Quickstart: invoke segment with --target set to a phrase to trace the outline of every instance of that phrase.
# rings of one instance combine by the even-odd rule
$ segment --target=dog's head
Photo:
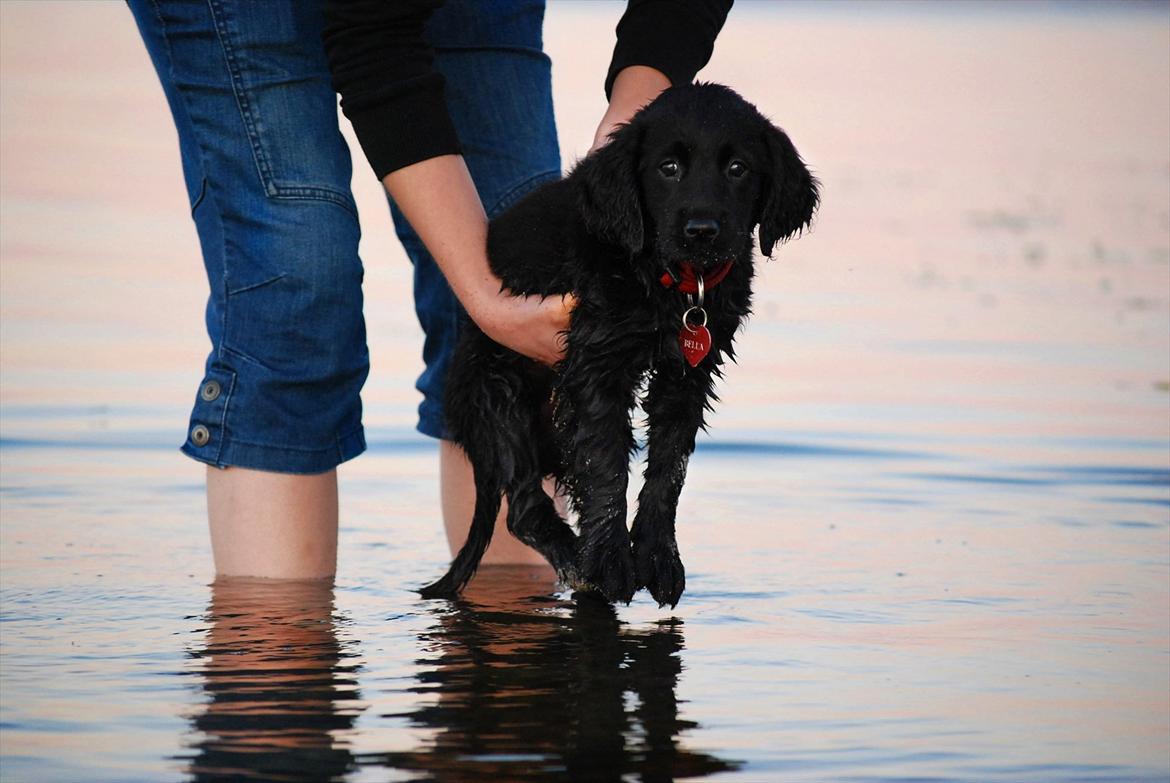
[[[697,84],[670,88],[613,134],[609,143],[583,160],[575,173],[581,180],[581,211],[590,232],[627,250],[632,255],[651,253],[667,271],[685,261],[703,270],[750,253],[753,231],[758,225],[761,252],[770,256],[776,243],[786,240],[808,226],[817,207],[819,187],[785,133],[762,116],[757,109],[732,90],[717,84]]]

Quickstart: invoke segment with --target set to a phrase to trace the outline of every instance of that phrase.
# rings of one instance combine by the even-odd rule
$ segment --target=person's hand
[[[564,358],[567,336],[571,314],[577,303],[576,296],[569,294],[545,297],[533,296],[517,297],[506,290],[500,291],[498,279],[495,290],[485,290],[464,303],[469,315],[487,336],[504,346],[551,367]]]
[[[609,106],[595,133],[594,140],[589,153],[607,144],[609,135],[621,125],[629,121],[638,111],[657,97],[659,93],[671,86],[669,79],[661,72],[651,67],[636,65],[622,69],[616,77],[612,87]]]

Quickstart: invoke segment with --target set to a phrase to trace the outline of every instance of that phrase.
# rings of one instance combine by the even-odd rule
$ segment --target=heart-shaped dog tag
[[[710,351],[712,339],[707,327],[702,325],[692,327],[684,323],[679,335],[679,343],[684,357],[692,367],[696,367]]]

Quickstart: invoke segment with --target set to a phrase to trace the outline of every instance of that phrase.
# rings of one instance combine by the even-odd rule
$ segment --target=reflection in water
[[[645,631],[623,626],[610,605],[588,596],[569,603],[549,597],[548,570],[519,567],[485,567],[457,602],[432,602],[437,621],[422,637],[428,656],[418,662],[418,682],[413,689],[426,703],[401,716],[419,728],[434,730],[422,747],[411,752],[364,755],[358,763],[387,765],[420,772],[425,780],[626,780],[661,781],[701,776],[737,768],[737,764],[687,749],[680,744],[680,733],[697,725],[679,718],[676,688],[681,671],[682,623],[677,620],[664,621]]]
[[[244,779],[276,781],[328,781],[342,778],[354,759],[348,749],[333,733],[351,728],[364,705],[359,701],[356,674],[355,652],[340,644],[336,635],[332,583],[324,581],[292,581],[219,578],[212,586],[207,643],[189,654],[203,665],[198,669],[208,700],[191,721],[196,734],[187,771],[193,781]]]
[[[553,597],[550,569],[499,566],[484,568],[459,601],[420,603],[435,619],[419,638],[427,655],[415,663],[415,681],[394,696],[410,705],[405,712],[366,718],[408,723],[426,736],[419,748],[403,752],[354,753],[346,743],[367,703],[360,700],[357,682],[359,652],[353,642],[338,637],[332,584],[220,578],[213,584],[206,643],[189,653],[197,662],[207,703],[191,718],[194,752],[185,758],[189,780],[341,781],[351,774],[391,766],[417,780],[440,781],[605,780],[664,781],[737,769],[740,765],[682,747],[680,734],[697,724],[680,718],[676,693],[684,644],[681,621],[669,620],[638,630],[622,623],[610,605],[588,596],[567,602]]]

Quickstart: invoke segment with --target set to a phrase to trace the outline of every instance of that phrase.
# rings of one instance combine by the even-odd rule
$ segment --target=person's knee
[[[243,253],[228,264],[225,303],[223,348],[270,368],[285,369],[296,374],[299,382],[332,382],[363,369],[367,363],[362,302],[363,269],[357,251],[357,222],[345,216],[344,210],[328,202],[308,201],[277,209],[280,218],[251,233]]]
[[[210,320],[214,347],[196,401],[185,452],[203,462],[293,473],[312,473],[327,470],[365,450],[359,393],[367,375],[369,363],[362,312],[362,267],[357,253],[358,225],[348,211],[327,201],[309,200],[269,205],[251,231],[229,235],[233,240],[225,254],[225,276],[218,300],[214,294]]]

